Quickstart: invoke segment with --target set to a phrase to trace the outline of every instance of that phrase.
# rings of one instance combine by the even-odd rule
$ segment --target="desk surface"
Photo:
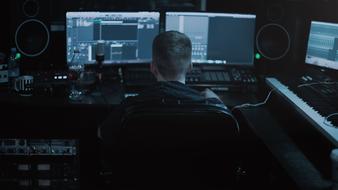
[[[26,97],[22,96],[15,92],[10,92],[5,88],[0,89],[0,102],[3,101],[15,103],[27,103],[40,105],[40,104],[63,105],[69,105],[73,104],[82,105],[109,105],[111,106],[118,105],[125,99],[126,95],[130,95],[137,94],[137,91],[131,91],[127,89],[122,85],[118,83],[111,83],[107,82],[98,85],[88,93],[80,97],[75,99],[69,98],[70,90],[70,86],[64,86],[61,90],[63,92],[53,93],[44,93],[40,91],[36,92],[31,96]],[[257,102],[256,98],[256,94],[249,93],[233,92],[228,92],[216,92],[227,106],[231,107],[245,103],[250,102]]]

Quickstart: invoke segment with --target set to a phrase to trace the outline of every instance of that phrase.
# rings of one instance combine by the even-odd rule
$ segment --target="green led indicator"
[[[20,53],[16,53],[15,59],[17,60],[21,58],[21,54]]]
[[[261,59],[261,56],[258,52],[257,54],[256,52],[255,57],[257,60]]]

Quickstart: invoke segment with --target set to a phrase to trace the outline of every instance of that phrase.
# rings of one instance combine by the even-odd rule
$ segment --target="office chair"
[[[127,107],[121,119],[121,131],[119,141],[119,153],[115,157],[116,166],[113,170],[116,172],[115,178],[121,188],[173,189],[226,189],[234,186],[236,182],[236,172],[239,161],[238,155],[239,129],[237,123],[226,108],[213,105],[199,104],[188,102],[163,100],[160,102],[146,102],[133,105]]]

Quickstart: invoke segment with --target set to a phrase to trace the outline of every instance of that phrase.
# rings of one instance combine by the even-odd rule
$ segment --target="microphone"
[[[104,61],[104,55],[105,45],[105,41],[101,40],[99,40],[96,45],[96,60],[99,65],[103,63],[102,62]]]

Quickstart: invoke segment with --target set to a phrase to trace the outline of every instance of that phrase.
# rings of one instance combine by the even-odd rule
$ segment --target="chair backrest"
[[[126,174],[128,179],[135,178],[142,178],[142,182],[147,183],[143,177],[150,179],[156,178],[156,181],[170,180],[172,184],[184,182],[188,184],[187,188],[191,188],[194,183],[195,187],[210,188],[210,185],[215,186],[225,186],[224,182],[233,181],[238,160],[236,144],[239,142],[239,129],[237,123],[227,109],[218,106],[202,104],[171,102],[172,103],[136,104],[125,109],[125,113],[121,121],[122,128],[120,142],[121,154],[123,158],[121,163],[125,163],[124,169],[128,168],[134,176],[130,178],[130,173]],[[141,171],[151,171],[154,175],[148,176]]]

